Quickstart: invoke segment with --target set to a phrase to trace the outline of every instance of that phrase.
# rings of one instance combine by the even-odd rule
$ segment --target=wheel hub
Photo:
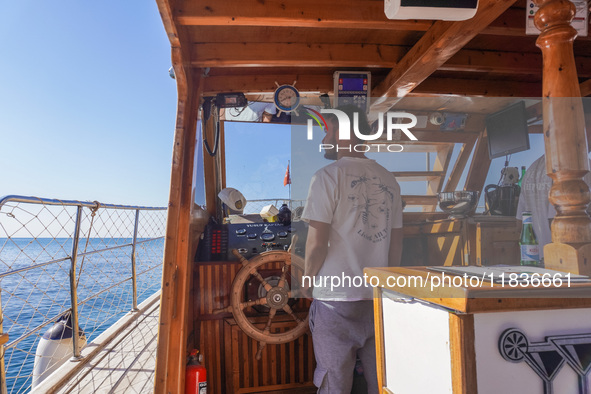
[[[282,309],[287,303],[289,299],[288,293],[286,289],[278,287],[274,287],[268,291],[266,297],[268,306],[275,309]]]

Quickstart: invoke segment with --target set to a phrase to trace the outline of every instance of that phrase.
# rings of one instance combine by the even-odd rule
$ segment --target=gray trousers
[[[318,394],[350,394],[353,382],[353,374],[357,356],[361,360],[368,389],[368,394],[378,394],[377,380],[375,338],[373,308],[373,301],[355,301],[347,302],[314,300],[311,305],[309,315],[309,322],[313,340],[314,350],[317,365],[314,375],[314,383],[318,388]]]

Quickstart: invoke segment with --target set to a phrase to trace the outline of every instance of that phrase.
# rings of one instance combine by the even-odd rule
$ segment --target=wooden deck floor
[[[57,393],[152,393],[156,356],[158,324],[159,302],[150,308],[116,339],[89,362],[84,367],[75,378],[71,379],[65,387]]]
[[[147,307],[141,308],[131,323],[125,324],[124,318],[119,323],[123,326],[104,341],[90,344],[85,349],[88,354],[80,363],[66,363],[65,368],[59,370],[58,376],[49,378],[54,378],[54,384],[47,382],[50,386],[39,387],[43,392],[60,393],[153,393],[153,385],[156,356],[159,310],[159,293]]]

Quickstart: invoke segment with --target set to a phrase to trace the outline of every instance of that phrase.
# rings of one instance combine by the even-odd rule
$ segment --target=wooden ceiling
[[[383,0],[326,0],[322,2],[306,0],[159,0],[160,9],[173,46],[182,47],[182,64],[188,70],[197,70],[206,76],[203,80],[204,95],[224,91],[273,92],[276,80],[281,84],[297,82],[296,87],[303,92],[332,93],[332,73],[336,70],[370,70],[372,74],[372,97],[400,97],[408,94],[419,95],[447,94],[497,96],[536,97],[542,94],[542,54],[535,44],[536,36],[525,35],[525,0],[480,0],[478,12],[474,18],[462,22],[404,21],[388,20],[384,15]],[[574,46],[577,68],[583,95],[591,94],[591,39],[578,37]]]

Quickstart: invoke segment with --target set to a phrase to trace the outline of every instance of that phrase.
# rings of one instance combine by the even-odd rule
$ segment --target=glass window
[[[260,212],[253,208],[256,200],[278,200],[289,199],[290,193],[290,185],[284,186],[284,180],[287,168],[291,155],[290,125],[263,123],[228,122],[224,123],[226,187],[231,187],[240,191],[248,201],[244,213]]]
[[[200,206],[205,209],[206,202],[205,189],[204,175],[203,152],[202,146],[203,146],[202,132],[201,121],[197,121],[196,139],[196,143],[194,169],[193,179],[194,191],[194,203]]]

